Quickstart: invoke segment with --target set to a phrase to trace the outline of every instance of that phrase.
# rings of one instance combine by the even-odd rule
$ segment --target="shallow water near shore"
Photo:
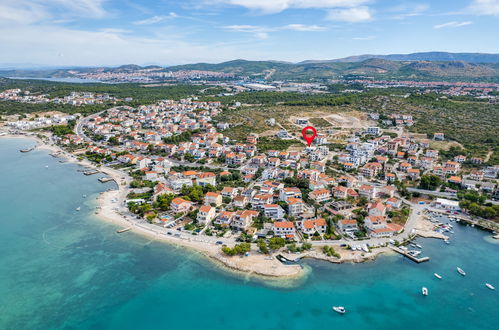
[[[372,262],[339,265],[310,260],[304,262],[311,270],[306,279],[283,287],[277,287],[258,280],[225,272],[201,255],[131,233],[116,234],[116,226],[96,218],[94,214],[95,199],[101,191],[114,187],[113,183],[100,184],[96,176],[83,176],[78,165],[61,163],[42,149],[20,154],[19,149],[34,145],[33,141],[22,139],[0,139],[0,329],[65,329],[288,329],[495,329],[499,321],[499,291],[488,290],[484,284],[488,282],[499,288],[499,245],[489,238],[490,233],[456,223],[450,246],[436,239],[417,239],[423,247],[423,255],[432,259],[424,264],[416,264],[398,255],[385,255]],[[331,311],[332,305],[344,305],[348,311],[344,316]],[[429,297],[421,296],[421,286],[429,287]],[[465,270],[468,276],[462,277],[456,272],[457,265]],[[440,281],[432,275],[436,272],[444,277]]]

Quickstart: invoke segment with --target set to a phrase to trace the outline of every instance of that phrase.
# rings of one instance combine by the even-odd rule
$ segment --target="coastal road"
[[[420,193],[420,194],[433,196],[441,198],[450,199],[456,199],[457,195],[454,193],[436,191],[420,189],[416,188],[410,188],[410,187],[406,189],[410,192],[413,192]],[[484,201],[487,203],[491,203],[495,205],[499,205],[499,201],[489,200]]]

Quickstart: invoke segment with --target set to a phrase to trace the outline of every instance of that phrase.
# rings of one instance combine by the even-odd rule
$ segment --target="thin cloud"
[[[363,41],[372,40],[376,38],[375,36],[367,36],[365,37],[356,37],[352,38],[352,40],[361,41]]]
[[[449,22],[437,25],[434,26],[434,29],[449,28],[455,28],[464,26],[472,24],[472,22],[470,21],[456,22],[458,21],[451,21],[453,22]]]
[[[369,2],[371,0],[218,0],[217,2],[244,7],[248,9],[258,11],[264,14],[272,14],[281,12],[287,9],[313,9],[311,8],[319,9],[346,8],[355,7]]]
[[[4,0],[0,0],[0,25],[19,24],[31,24],[49,20],[59,21],[60,22],[72,18],[79,17],[102,18],[108,15],[108,13],[103,6],[105,0],[82,0],[78,1],[74,0],[20,0],[14,1]]]
[[[274,32],[287,30],[291,31],[306,32],[317,32],[326,30],[326,27],[315,25],[293,24],[287,24],[289,25],[274,27],[259,26],[251,25],[237,25],[223,26],[227,30],[237,32],[254,34],[258,39],[266,39],[269,37],[269,33]]]
[[[490,15],[499,16],[499,0],[473,0],[472,4],[469,6],[468,10],[472,13],[478,15]]]
[[[323,31],[326,29],[325,27],[316,25],[312,25],[294,24],[290,24],[288,25],[283,27],[280,29],[299,31],[310,32]]]
[[[428,4],[403,4],[405,5],[400,5],[392,8],[388,10],[388,12],[392,12],[395,14],[391,17],[394,19],[400,19],[398,20],[404,19],[410,17],[420,16],[426,12],[430,7]]]
[[[159,23],[163,21],[175,18],[179,17],[178,16],[176,13],[172,12],[171,11],[168,15],[154,16],[146,19],[133,22],[134,25],[150,25]]]
[[[368,21],[372,19],[372,15],[371,11],[368,7],[364,6],[351,8],[341,9],[335,9],[330,11],[326,18],[329,20],[336,21],[349,22],[353,23],[358,22]]]

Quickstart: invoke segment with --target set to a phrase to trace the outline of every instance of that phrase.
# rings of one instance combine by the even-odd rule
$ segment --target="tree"
[[[286,243],[284,239],[280,237],[272,237],[269,241],[269,248],[272,250],[277,250],[285,246],[285,242]]]
[[[157,208],[158,208],[162,211],[168,211],[170,208],[171,203],[175,196],[174,194],[163,194],[158,196],[156,202],[154,203],[154,207]]]
[[[113,136],[114,137],[110,137],[108,141],[109,144],[112,145],[118,145],[120,144],[117,137]]]
[[[261,253],[268,254],[269,252],[269,248],[268,248],[266,243],[263,239],[259,239],[258,241],[257,239],[257,245]]]
[[[420,189],[431,190],[436,190],[442,183],[442,181],[439,176],[433,175],[422,175],[420,181],[419,187]]]

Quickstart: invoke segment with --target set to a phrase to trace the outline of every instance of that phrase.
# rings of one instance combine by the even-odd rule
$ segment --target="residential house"
[[[317,189],[309,193],[309,198],[313,200],[317,203],[319,203],[331,200],[331,192],[327,189]]]
[[[214,205],[218,207],[218,206],[222,205],[222,195],[218,193],[214,192],[207,192],[204,198],[204,204],[210,205]]]
[[[215,208],[209,205],[204,205],[199,208],[199,210],[197,216],[197,220],[200,224],[205,225],[209,224],[214,218],[215,218],[216,214]]]
[[[235,216],[231,224],[231,226],[237,229],[242,230],[246,230],[252,223],[254,218],[257,217],[259,212],[252,210],[241,210],[236,212]]]
[[[171,208],[172,212],[177,213],[184,213],[189,211],[193,204],[192,203],[192,202],[185,200],[181,198],[176,198],[172,200],[171,204]]]
[[[272,229],[275,235],[276,236],[286,238],[293,238],[296,234],[296,230],[294,225],[293,222],[289,221],[275,221],[273,225]]]
[[[275,204],[265,204],[263,207],[264,212],[265,216],[274,220],[280,220],[284,218],[285,212],[279,205]]]
[[[303,201],[301,199],[295,198],[288,198],[288,214],[291,216],[296,217],[303,213],[304,211],[305,206]]]

